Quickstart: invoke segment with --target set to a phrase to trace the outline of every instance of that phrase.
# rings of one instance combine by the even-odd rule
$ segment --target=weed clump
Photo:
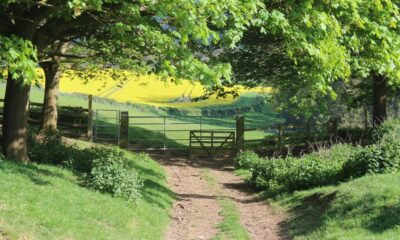
[[[248,170],[252,168],[253,166],[257,164],[258,161],[260,161],[260,157],[255,153],[251,151],[247,151],[247,150],[239,153],[234,159],[234,163],[236,168],[244,169]]]

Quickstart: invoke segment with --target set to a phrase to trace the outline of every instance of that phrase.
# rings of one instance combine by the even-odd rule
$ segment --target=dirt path
[[[169,177],[168,182],[171,189],[176,195],[177,199],[172,212],[171,223],[165,237],[166,240],[177,240],[210,239],[218,233],[216,226],[222,219],[219,215],[220,209],[216,197],[212,195],[208,184],[202,177],[197,168],[185,163],[185,159],[175,158],[171,162],[164,158],[162,162],[166,170]]]
[[[153,155],[152,157],[160,162],[165,168],[169,176],[168,180],[171,190],[175,192],[178,198],[171,213],[172,220],[165,236],[166,240],[212,239],[218,232],[217,225],[224,219],[219,215],[220,209],[217,199],[220,197],[227,197],[233,201],[240,215],[241,223],[247,230],[252,239],[257,240],[266,240],[287,239],[286,235],[283,229],[283,223],[284,217],[282,214],[275,212],[264,202],[256,198],[255,194],[248,189],[241,178],[236,176],[232,172],[232,168],[224,161],[220,159],[188,159],[184,157],[175,157],[164,155]],[[217,195],[208,182],[204,178],[201,173],[202,170],[206,170],[211,173],[217,184],[218,190]]]
[[[257,198],[251,190],[249,191],[246,185],[240,177],[236,176],[230,171],[223,171],[219,168],[210,170],[213,174],[217,182],[225,197],[227,197],[233,200],[240,214],[241,221],[242,225],[246,228],[250,235],[251,239],[256,240],[272,240],[287,239],[283,225],[284,215],[275,211],[263,201]]]

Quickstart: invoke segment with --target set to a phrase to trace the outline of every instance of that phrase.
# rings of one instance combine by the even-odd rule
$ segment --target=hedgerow
[[[344,163],[354,151],[352,146],[344,144],[339,144],[330,149],[324,149],[304,156],[300,158],[291,157],[269,158],[257,162],[251,169],[251,177],[248,181],[261,189],[267,189],[272,192],[291,191],[310,188],[335,183],[341,180],[341,170]]]
[[[259,188],[274,193],[286,191],[293,191],[334,184],[352,178],[360,177],[367,174],[374,174],[400,171],[400,120],[392,120],[386,122],[380,127],[374,130],[375,144],[363,148],[359,146],[354,146],[347,144],[339,144],[335,145],[329,149],[320,149],[319,151],[305,155],[299,158],[293,157],[264,158],[259,158],[250,152],[246,152],[239,154],[235,161],[236,167],[250,170],[251,176],[247,181]]]
[[[391,120],[387,121],[381,126],[373,131],[373,133],[376,144],[365,147],[364,149],[356,154],[347,161],[343,169],[343,173],[346,178],[360,177],[369,173],[381,173],[396,172],[400,170],[400,120]]]

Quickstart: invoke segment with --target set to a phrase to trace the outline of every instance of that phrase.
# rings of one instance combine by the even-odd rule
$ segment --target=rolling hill
[[[192,107],[201,107],[213,105],[224,105],[233,103],[235,100],[231,95],[226,98],[217,98],[213,96],[206,100],[194,102],[190,100],[203,96],[205,92],[204,87],[198,82],[186,80],[181,80],[177,83],[163,79],[155,75],[140,75],[130,72],[123,72],[118,80],[114,77],[112,72],[104,71],[92,74],[89,80],[71,71],[67,71],[61,76],[60,91],[64,93],[76,93],[91,94],[95,96],[111,99],[120,102],[136,103],[147,104],[155,106],[159,106],[179,108]],[[270,89],[259,88],[253,89],[246,89],[242,86],[236,87],[240,93],[258,92],[256,93],[268,93]],[[40,73],[39,85],[43,85],[43,73]]]

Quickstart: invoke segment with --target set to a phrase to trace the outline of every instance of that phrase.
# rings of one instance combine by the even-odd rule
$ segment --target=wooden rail
[[[88,108],[69,106],[58,106],[58,121],[57,123],[59,130],[65,133],[80,137],[83,135],[90,140],[92,139],[93,118],[92,101],[93,99],[91,95],[88,95]],[[31,102],[29,104],[29,112],[28,123],[31,125],[40,125],[42,113],[43,103]],[[0,106],[0,125],[2,124],[3,116],[3,106]],[[4,103],[4,99],[0,99],[0,104]]]

